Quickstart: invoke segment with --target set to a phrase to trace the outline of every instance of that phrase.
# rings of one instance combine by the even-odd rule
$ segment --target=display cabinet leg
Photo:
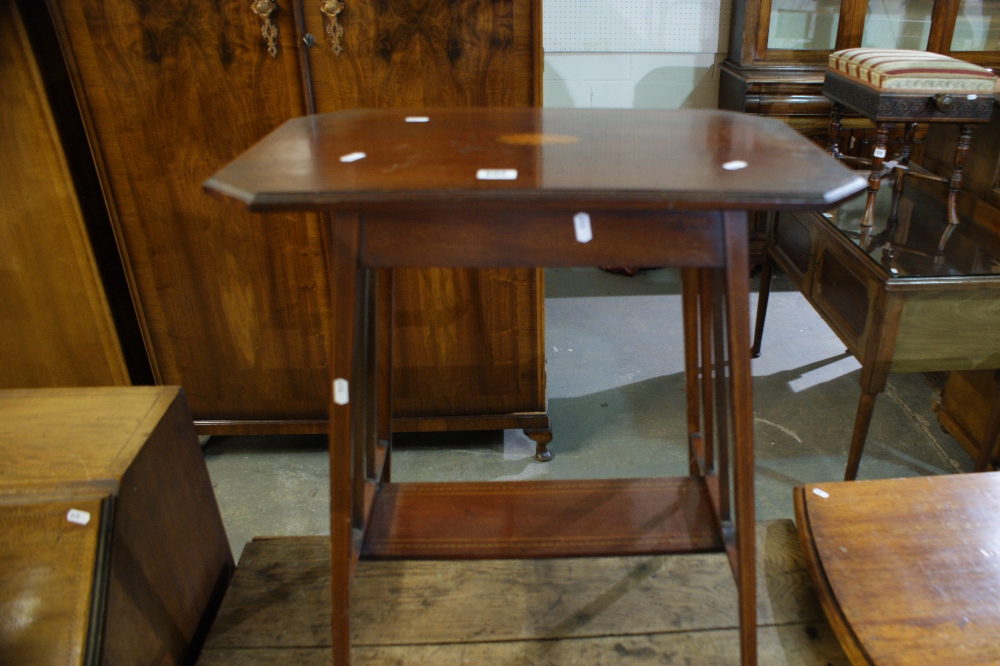
[[[855,480],[858,470],[872,416],[877,393],[863,392],[860,397],[855,420],[844,479],[849,482]]]
[[[535,459],[541,462],[549,462],[553,457],[552,452],[547,449],[548,444],[552,441],[553,437],[551,429],[524,429],[523,432],[536,443]]]

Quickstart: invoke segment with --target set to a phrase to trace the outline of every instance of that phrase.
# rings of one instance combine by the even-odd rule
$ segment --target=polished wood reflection
[[[1000,662],[1000,644],[996,639],[996,628],[1000,623],[1000,611],[995,592],[1000,582],[1000,533],[996,528],[996,516],[1000,506],[1000,473],[977,474],[807,485],[794,490],[797,524],[809,571],[825,614],[853,664],[995,664]]]

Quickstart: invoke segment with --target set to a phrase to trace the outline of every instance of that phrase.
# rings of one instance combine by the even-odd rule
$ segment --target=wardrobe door
[[[306,30],[317,40],[310,52],[313,94],[317,113],[357,107],[386,107],[525,106],[540,105],[541,61],[539,4],[531,0],[345,0],[344,5],[330,1],[303,3]],[[546,427],[544,382],[543,275],[539,269],[421,270],[396,270],[395,299],[393,406],[396,430],[527,427]]]
[[[129,377],[86,230],[85,223],[36,61],[20,13],[13,0],[0,0],[0,139],[0,276],[0,388],[78,386],[128,385]]]
[[[325,429],[327,402],[325,317],[327,288],[320,227],[314,215],[255,215],[203,193],[200,183],[287,118],[305,113],[291,1],[283,0],[113,0],[48,0],[88,130],[116,230],[127,255],[128,269],[158,383],[183,385],[196,420],[210,432],[256,432]]]

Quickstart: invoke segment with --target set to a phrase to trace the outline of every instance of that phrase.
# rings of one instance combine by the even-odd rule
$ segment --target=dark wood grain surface
[[[996,602],[996,590],[1000,580],[1000,535],[994,521],[1000,506],[1000,473],[815,484],[795,489],[796,515],[801,540],[823,608],[848,655],[860,664],[996,664],[1000,659],[1000,644],[996,640],[996,628],[1000,622],[1000,606]],[[815,488],[829,496],[814,493]]]
[[[207,188],[239,199],[256,211],[347,206],[383,207],[393,203],[432,202],[468,205],[495,203],[594,205],[643,204],[677,208],[747,209],[752,208],[829,207],[861,190],[861,180],[779,122],[730,112],[530,109],[427,109],[420,111],[390,110],[349,111],[290,120],[205,182]],[[483,180],[476,177],[480,169],[517,170],[512,180]],[[338,157],[364,152],[364,158],[344,163]],[[736,160],[747,162],[746,168],[725,169]],[[406,122],[412,116],[427,116],[429,122]]]
[[[246,2],[195,6],[183,0],[51,2],[49,8],[57,25],[58,43],[43,46],[65,56],[90,142],[102,183],[95,196],[106,197],[156,382],[184,385],[202,432],[220,435],[326,431],[328,289],[319,220],[315,214],[252,215],[203,195],[199,185],[213,171],[288,118],[309,112],[372,106],[528,106],[541,103],[540,3],[533,0],[490,2],[354,2],[338,16],[344,29],[343,52],[334,54],[317,2],[279,3],[271,18],[277,34],[273,59],[261,34],[261,20]],[[541,272],[521,269],[476,273],[440,270],[399,274],[395,280],[399,313],[397,411],[406,418],[529,413],[531,418],[545,417]],[[446,395],[438,388],[457,377],[468,391]],[[436,344],[427,329],[439,325],[448,346]],[[515,299],[517,311],[484,305]],[[307,31],[317,42],[309,49],[301,40]],[[500,370],[491,382],[490,365]]]
[[[102,525],[101,496],[80,496],[47,501],[40,500],[0,503],[0,526],[6,535],[0,544],[0,597],[5,601],[0,607],[0,656],[5,664],[89,664],[95,644],[90,631],[94,570],[105,565],[100,554],[107,538],[108,525]],[[68,511],[73,510],[88,512],[94,518],[85,525],[70,523],[66,518]]]
[[[0,471],[0,523],[6,534],[0,545],[0,584],[5,602],[0,605],[0,660],[11,663],[97,663],[100,654],[107,663],[189,663],[194,659],[222,597],[233,568],[232,557],[186,401],[179,387],[113,387],[0,391],[0,453],[6,462]],[[81,525],[69,519],[69,508],[90,512]]]
[[[0,182],[0,292],[0,388],[57,386],[127,385],[129,377],[87,232],[83,215],[40,73],[17,5],[10,0],[0,4],[0,124]]]

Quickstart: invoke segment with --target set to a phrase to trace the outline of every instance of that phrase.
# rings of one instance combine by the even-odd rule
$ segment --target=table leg
[[[855,481],[871,420],[877,392],[862,392],[859,402],[851,440],[845,476],[845,481]]]
[[[359,215],[337,214],[327,227],[330,270],[330,321],[341,325],[330,325],[329,362],[333,384],[330,405],[331,418],[329,439],[331,502],[331,525],[332,663],[338,666],[346,666],[350,661],[349,593],[353,562],[353,514],[351,391],[354,373],[356,325],[342,325],[342,322],[357,322],[362,313],[357,294],[359,280],[358,255]]]
[[[974,471],[979,472],[985,471],[990,461],[990,458],[1000,432],[1000,400],[994,402],[991,412],[986,424],[978,455],[975,466]],[[1000,371],[994,377],[995,380],[1000,379]]]
[[[776,231],[776,221],[777,213],[768,211],[767,218],[765,239],[758,293],[758,298],[753,341],[751,348],[751,358],[759,358],[761,352],[762,338],[772,278],[773,262],[770,256],[771,248],[773,244],[773,236]]]
[[[701,425],[702,406],[699,399],[699,376],[701,369],[699,365],[699,321],[698,317],[699,297],[699,270],[694,268],[681,268],[685,374],[685,394],[687,413],[689,472],[690,476],[698,476],[705,473],[705,448],[708,441],[704,437]]]
[[[756,664],[757,646],[756,610],[755,538],[752,387],[751,380],[749,333],[749,291],[747,237],[747,214],[743,212],[725,212],[723,218],[726,259],[725,286],[726,329],[730,364],[730,403],[732,407],[734,459],[734,507],[736,511],[736,542],[739,566],[737,581],[740,617],[741,662],[744,666]]]
[[[391,441],[392,419],[392,355],[393,333],[393,313],[394,309],[393,294],[394,272],[389,268],[377,269],[376,297],[377,307],[376,321],[377,337],[377,384],[379,388],[376,399],[377,407],[377,440],[386,450],[382,474],[382,481],[389,482],[391,478],[391,466],[392,450]]]

